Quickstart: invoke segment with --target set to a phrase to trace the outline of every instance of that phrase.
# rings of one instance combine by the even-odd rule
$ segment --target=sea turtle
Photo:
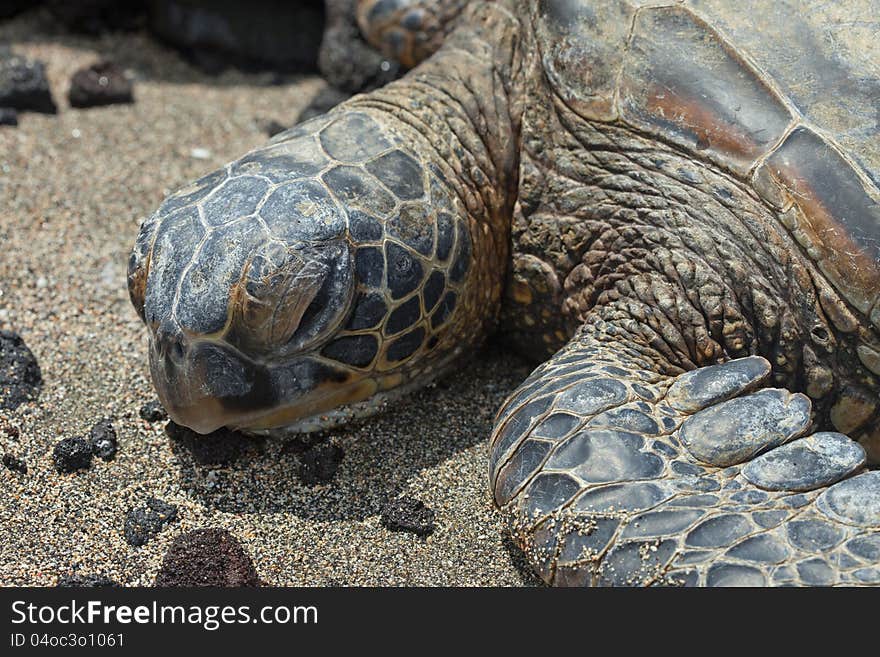
[[[175,420],[203,433],[225,425],[258,434],[282,434],[324,427],[373,410],[454,367],[496,327],[521,352],[542,362],[500,408],[490,440],[489,485],[514,538],[545,582],[558,585],[625,584],[749,585],[880,584],[880,472],[866,466],[866,451],[878,459],[880,372],[880,144],[878,122],[880,48],[877,3],[694,0],[676,3],[570,0],[471,2],[439,51],[401,79],[277,136],[273,141],[172,195],[142,225],[129,266],[130,297],[149,330],[151,372],[161,398]]]

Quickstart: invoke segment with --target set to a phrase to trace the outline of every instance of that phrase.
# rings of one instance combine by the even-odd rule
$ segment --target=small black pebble
[[[144,506],[131,509],[126,515],[123,532],[125,540],[132,546],[140,546],[145,544],[169,523],[177,518],[177,507],[151,496]]]
[[[42,62],[15,55],[4,55],[0,52],[0,106],[13,108],[20,111],[25,110],[55,114],[57,109],[52,96],[45,70],[45,66]]]
[[[39,393],[42,383],[42,378],[40,368],[35,358],[20,336],[12,331],[0,330],[0,409],[14,410],[20,405],[35,398]]]
[[[60,473],[70,473],[82,469],[89,469],[92,459],[92,449],[89,443],[81,437],[71,437],[63,439],[57,443],[53,451],[53,457],[56,470]]]
[[[4,454],[2,461],[3,465],[9,470],[23,474],[27,474],[27,466],[24,460],[18,458],[10,454]]]
[[[185,427],[169,421],[165,429],[168,436],[187,449],[198,465],[213,466],[227,466],[234,462],[240,455],[247,439],[241,434],[222,428],[206,435],[200,435]]]
[[[0,426],[0,431],[14,441],[18,441],[20,436],[20,430],[13,425],[5,423],[1,423]]]
[[[18,126],[18,118],[17,111],[12,108],[0,107],[0,125],[14,126]]]
[[[55,587],[83,587],[92,588],[115,587],[120,587],[119,583],[108,577],[103,575],[68,575],[58,579]]]
[[[117,452],[118,447],[117,436],[114,427],[109,419],[103,419],[96,423],[91,430],[89,440],[93,454],[107,461],[113,460]]]
[[[327,434],[315,432],[306,434],[299,434],[292,438],[284,442],[281,452],[282,456],[299,456],[319,444],[323,444],[329,441]]]
[[[435,529],[435,512],[419,500],[405,495],[396,499],[388,501],[382,509],[380,521],[383,526],[392,531],[404,531],[411,532],[423,537],[430,535]]]
[[[163,558],[163,562],[155,581],[157,587],[221,586],[230,587],[249,587],[260,586],[260,581],[250,557],[234,536],[224,529],[214,528],[207,528],[191,531],[177,536]]]
[[[104,61],[79,70],[73,75],[68,96],[72,107],[82,108],[134,102],[132,84],[120,67],[112,62]]]
[[[139,412],[140,417],[144,420],[151,423],[167,420],[167,413],[158,400],[154,400],[144,404],[140,409]]]
[[[344,456],[344,452],[342,448],[331,443],[327,443],[314,446],[300,455],[299,469],[298,473],[301,483],[310,486],[331,481],[335,475]]]

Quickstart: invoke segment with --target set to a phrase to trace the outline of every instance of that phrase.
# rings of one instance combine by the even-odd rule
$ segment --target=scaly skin
[[[330,404],[348,406],[341,416],[364,412],[449,368],[464,349],[478,345],[500,315],[501,329],[516,348],[542,363],[499,411],[491,442],[489,483],[516,540],[545,581],[554,584],[880,584],[880,472],[865,472],[866,454],[852,438],[876,441],[878,383],[870,345],[878,342],[854,282],[826,277],[784,203],[772,203],[741,171],[741,159],[722,167],[717,142],[700,142],[701,155],[615,120],[588,119],[571,108],[545,74],[531,4],[511,2],[472,3],[440,51],[399,82],[352,100],[326,116],[276,137],[276,145],[244,157],[223,174],[172,198],[142,230],[129,273],[132,298],[151,330],[154,379],[174,418],[204,431],[218,423],[273,434],[328,425]],[[293,193],[284,208],[289,222],[307,232],[283,244],[292,263],[268,268],[254,292],[239,282],[217,308],[162,273],[179,264],[205,265],[200,239],[153,240],[181,221],[173,206],[194,202],[204,223],[238,219],[208,212],[203,197],[239,202],[221,186],[245,163],[258,175],[277,170],[284,184],[308,180],[322,186],[332,204]],[[439,234],[438,202],[467,236],[471,254],[440,327],[434,327],[426,299],[433,270],[451,276],[448,262],[434,251],[417,254],[420,234]],[[309,313],[327,271],[322,232],[327,215],[338,228],[329,245],[344,245],[355,264],[381,240],[385,255],[373,268],[355,265],[351,284]],[[386,274],[395,266],[390,244],[406,245],[424,268],[417,287],[396,296]],[[376,207],[382,193],[360,194],[332,171],[356,164],[396,197],[393,209]],[[418,347],[389,369],[388,356],[403,329],[394,329],[408,301],[420,310],[407,316],[406,333],[423,330]],[[322,144],[320,172],[307,172],[270,157],[276,150],[293,156]],[[363,296],[382,295],[384,315],[369,326],[351,327]],[[228,250],[219,261],[250,272],[253,249]],[[383,236],[365,238],[356,218],[358,210],[370,211]],[[362,350],[332,347],[355,335],[373,335],[376,349]],[[417,164],[407,169],[372,165],[393,152]],[[204,352],[206,340],[224,354],[227,377]],[[427,181],[432,194],[406,200],[406,186]],[[786,112],[759,99],[754,107],[784,118]],[[347,271],[344,256],[334,255],[336,279]],[[313,324],[334,303],[336,320]],[[207,319],[219,313],[227,319],[221,331]],[[848,245],[845,221],[832,236]],[[302,376],[303,362],[325,367]],[[230,289],[209,276],[211,292]],[[605,111],[597,95],[588,112]]]

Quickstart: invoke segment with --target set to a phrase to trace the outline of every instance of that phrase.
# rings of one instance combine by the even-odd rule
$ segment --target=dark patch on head
[[[422,168],[417,161],[403,151],[395,150],[366,164],[366,169],[375,176],[401,200],[414,200],[422,197],[424,193],[423,174]]]
[[[329,358],[340,362],[358,367],[366,367],[372,362],[378,349],[378,341],[373,335],[357,335],[338,338],[324,347],[322,353]]]
[[[180,291],[176,307],[176,315],[181,326],[194,333],[209,334],[222,330],[227,323],[229,312],[229,296],[235,281],[241,278],[242,270],[253,250],[267,236],[255,219],[215,229],[202,246],[192,265],[187,271],[180,285]]]
[[[388,265],[388,285],[394,299],[400,299],[416,289],[422,281],[423,271],[421,263],[409,252],[405,248],[393,243],[389,243],[385,246]]]
[[[387,361],[394,362],[402,360],[412,355],[421,345],[425,336],[425,330],[420,327],[404,335],[390,343],[387,352]]]
[[[387,307],[383,297],[376,293],[360,293],[356,302],[354,310],[346,328],[350,330],[354,330],[372,328],[379,324],[387,313]]]
[[[385,327],[385,334],[390,335],[398,333],[408,328],[417,322],[421,315],[420,301],[418,296],[414,296],[407,301],[392,312]]]
[[[364,285],[376,288],[382,287],[383,283],[385,264],[384,256],[381,249],[377,247],[362,247],[357,249],[356,256],[356,270],[358,281]]]

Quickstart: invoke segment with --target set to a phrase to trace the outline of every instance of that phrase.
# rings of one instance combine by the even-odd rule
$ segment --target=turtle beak
[[[189,427],[198,433],[206,434],[225,426],[243,426],[249,417],[261,415],[276,404],[269,372],[263,367],[225,345],[202,341],[187,344],[179,335],[172,336],[158,332],[150,346],[150,365],[153,381],[162,403],[175,423]]]

